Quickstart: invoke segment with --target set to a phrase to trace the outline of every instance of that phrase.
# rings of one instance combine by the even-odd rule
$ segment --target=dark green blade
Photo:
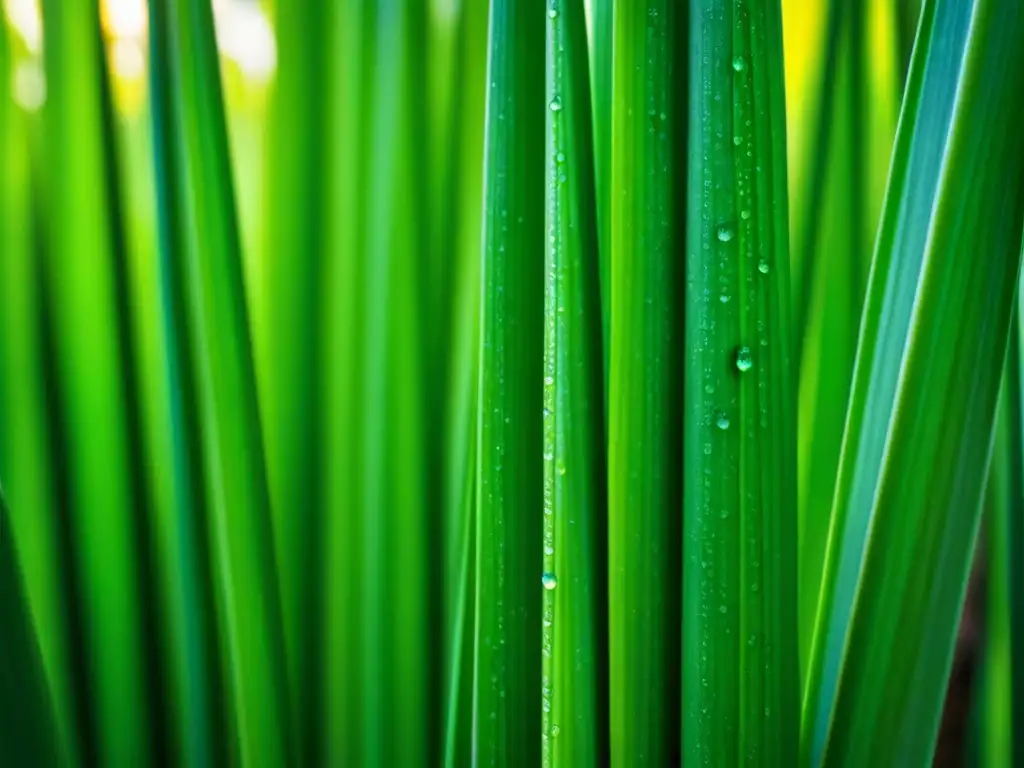
[[[672,223],[679,216],[673,187],[683,160],[681,114],[684,77],[679,68],[683,50],[682,15],[674,1],[615,4],[611,169],[611,355],[609,378],[608,580],[610,691],[610,732],[612,763],[664,765],[678,753],[678,705],[680,545],[681,381],[682,340],[677,328],[682,316],[682,263],[675,246],[683,239]]]
[[[0,624],[3,628],[3,647],[0,653],[0,707],[4,715],[0,718],[0,759],[10,765],[55,766],[66,765],[68,759],[57,727],[38,642],[23,585],[23,578],[9,525],[8,511],[0,495]]]
[[[38,201],[33,177],[39,169],[29,167],[38,156],[29,141],[39,117],[16,111],[11,87],[17,55],[6,27],[0,29],[0,373],[0,473],[7,493],[18,512],[11,515],[5,535],[18,543],[26,596],[33,619],[57,721],[69,764],[78,765],[78,728],[73,691],[70,648],[63,585],[69,566],[59,558],[59,519],[56,513],[56,475],[49,461],[52,450],[44,373],[43,337],[40,320],[40,275],[32,223]]]
[[[478,434],[474,712],[475,762],[484,765],[530,765],[539,762],[541,719],[541,615],[542,461],[543,195],[539,172],[543,159],[544,97],[542,89],[544,17],[541,4],[532,0],[492,0],[490,20],[484,178],[484,205]],[[557,111],[562,102],[550,101]]]
[[[794,765],[797,757],[799,691],[796,612],[796,492],[795,400],[789,317],[789,255],[781,14],[779,0],[752,0],[733,7],[732,3],[691,4],[691,72],[687,264],[685,462],[684,474],[683,719],[684,761],[711,765]]]

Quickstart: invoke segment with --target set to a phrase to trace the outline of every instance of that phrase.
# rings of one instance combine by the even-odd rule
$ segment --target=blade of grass
[[[161,106],[154,110],[157,154],[167,153],[157,183],[160,205],[163,280],[173,298],[167,303],[174,328],[182,329],[180,370],[194,392],[198,424],[180,426],[197,432],[188,435],[188,444],[200,446],[202,495],[211,545],[218,629],[231,713],[229,752],[243,763],[261,762],[278,763],[293,759],[279,596],[248,319],[242,277],[242,268],[211,6],[202,0],[168,3],[151,0],[150,13],[154,47],[153,98]]]
[[[681,319],[681,298],[674,289],[678,278],[674,247],[679,238],[671,222],[677,213],[672,181],[684,153],[676,145],[683,79],[674,52],[684,50],[680,16],[675,3],[661,0],[650,3],[615,3],[611,167],[611,358],[609,378],[608,580],[610,684],[610,747],[613,764],[667,764],[677,752],[679,636],[679,590],[681,419],[678,391],[682,357],[676,322]]]
[[[544,544],[542,765],[595,766],[608,760],[605,614],[606,584],[603,566],[607,530],[602,347],[597,211],[595,201],[586,35],[583,0],[551,1],[547,25],[547,101],[561,104],[560,110],[548,110],[546,125],[546,226],[549,236],[545,274],[544,415]]]
[[[126,765],[150,759],[151,735],[159,738],[160,728],[153,728],[147,692],[147,670],[144,616],[150,604],[145,566],[147,552],[135,549],[146,542],[136,527],[145,519],[140,500],[141,484],[133,369],[126,326],[121,237],[109,104],[97,4],[44,2],[47,98],[44,115],[48,225],[47,282],[52,295],[60,396],[64,415],[70,476],[70,518],[79,571],[75,576],[83,605],[85,653],[88,661],[88,687],[100,763]],[[83,200],[97,200],[99,207],[82,205]]]
[[[537,764],[540,750],[541,700],[538,689],[541,676],[541,619],[542,455],[543,221],[543,192],[538,175],[543,159],[543,94],[543,16],[537,3],[520,0],[492,0],[490,11],[484,181],[484,203],[478,423],[475,668],[474,673],[474,742],[476,762],[489,765]],[[556,111],[562,102],[550,101]]]
[[[346,53],[328,58],[327,85],[335,94],[326,113],[325,135],[337,138],[327,143],[326,204],[332,215],[326,217],[325,275],[321,304],[325,325],[322,335],[325,415],[323,465],[332,469],[322,474],[325,521],[324,657],[325,690],[323,724],[325,761],[333,766],[363,764],[362,637],[360,621],[363,611],[361,588],[363,520],[358,456],[362,440],[360,403],[363,335],[358,320],[364,312],[362,251],[366,217],[364,188],[368,162],[366,155],[374,8],[361,0],[348,0],[328,5],[331,48]]]
[[[38,204],[29,158],[38,156],[28,142],[37,117],[16,111],[10,85],[17,55],[6,27],[0,27],[0,270],[0,408],[0,476],[19,513],[11,514],[9,532],[19,546],[26,596],[38,638],[49,688],[52,692],[56,720],[69,764],[78,765],[78,736],[64,600],[61,589],[67,570],[58,553],[58,523],[53,488],[56,481],[50,465],[49,418],[46,407],[41,350],[39,276],[32,226],[33,204]],[[39,66],[35,61],[20,66]]]
[[[593,139],[592,150],[597,212],[600,298],[601,305],[602,349],[605,388],[607,388],[610,357],[611,287],[611,161],[612,132],[613,28],[614,0],[588,0],[589,22],[589,52]]]
[[[322,566],[316,540],[321,528],[319,413],[321,297],[328,298],[317,290],[326,243],[324,220],[330,212],[323,207],[325,183],[322,164],[326,135],[320,110],[328,109],[332,92],[325,89],[324,59],[328,48],[327,3],[287,0],[276,4],[277,71],[271,97],[266,229],[262,267],[266,281],[263,323],[267,339],[265,375],[261,380],[268,470],[281,590],[291,701],[299,762],[321,762],[317,754],[319,718],[312,715],[322,696],[315,660],[319,658]]]
[[[362,286],[365,302],[362,323],[365,354],[361,398],[363,554],[363,683],[365,764],[410,765],[428,753],[429,718],[440,712],[428,703],[427,693],[435,671],[419,661],[431,653],[426,626],[430,552],[427,519],[423,404],[418,391],[407,384],[423,380],[423,325],[420,300],[422,243],[426,242],[424,178],[426,165],[417,143],[427,115],[422,100],[425,84],[424,1],[380,0],[376,5],[376,47],[372,67],[367,154],[365,269]]]
[[[779,0],[755,0],[738,4],[691,4],[688,247],[686,395],[684,434],[683,752],[685,761],[715,765],[738,764],[795,765],[797,753],[799,695],[796,610],[795,400],[789,318],[789,252],[781,13]]]
[[[939,0],[926,3],[913,59],[862,327],[807,691],[805,695],[802,745],[806,762],[849,765],[927,762],[932,755],[974,541],[1016,276],[1019,269],[1024,189],[1024,149],[1015,133],[1024,115],[1024,95],[1011,75],[1024,65],[1024,13],[1016,3],[987,0],[966,4]]]
[[[0,623],[3,627],[4,638],[3,649],[0,653],[0,705],[4,714],[0,721],[0,755],[6,763],[15,765],[54,766],[67,764],[68,753],[64,751],[55,718],[39,646],[23,584],[23,575],[9,527],[9,514],[0,494]]]
[[[484,141],[488,7],[483,3],[467,2],[462,5],[458,24],[456,62],[452,72],[457,108],[452,120],[456,138],[452,151],[452,249],[456,255],[449,318],[451,357],[447,386],[444,504],[445,516],[444,561],[444,662],[446,694],[443,764],[451,768],[472,763],[473,704],[475,517],[477,450],[477,385],[479,381],[481,242]]]

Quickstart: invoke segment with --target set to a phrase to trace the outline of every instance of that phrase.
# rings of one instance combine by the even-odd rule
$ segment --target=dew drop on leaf
[[[742,346],[737,349],[735,362],[736,368],[741,372],[745,372],[750,370],[753,365],[753,360],[749,347]]]

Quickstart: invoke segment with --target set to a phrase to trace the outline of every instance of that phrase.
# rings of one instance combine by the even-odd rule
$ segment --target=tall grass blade
[[[530,170],[543,168],[543,109],[561,110],[563,101],[553,99],[546,106],[542,92],[544,16],[538,3],[521,0],[492,0],[490,11],[487,106],[485,129],[484,204],[478,424],[474,726],[475,762],[492,765],[525,765],[538,763],[541,725],[541,599],[542,481],[543,239],[543,191],[539,178]]]
[[[611,179],[613,44],[614,0],[586,0],[589,7],[589,60],[591,77],[590,90],[593,115],[592,119],[593,135],[592,150],[597,211],[601,319],[605,381],[607,387],[610,356],[611,291]]]
[[[148,539],[138,528],[145,522],[133,371],[124,295],[123,248],[109,98],[97,4],[52,2],[43,3],[47,97],[44,114],[46,161],[46,279],[52,302],[58,380],[69,473],[69,518],[77,571],[75,600],[80,601],[91,725],[97,736],[96,761],[125,766],[149,759],[154,730],[147,667],[144,616],[151,605],[146,568]],[[84,200],[99,200],[98,207],[83,205]]]
[[[691,66],[687,275],[686,411],[684,415],[683,744],[685,761],[715,765],[736,764],[793,765],[797,755],[799,697],[796,611],[795,394],[793,386],[789,316],[789,255],[781,13],[778,0],[756,0],[735,6],[691,4]]]
[[[220,81],[210,5],[202,0],[169,3],[164,0],[150,0],[154,60],[153,71],[154,128],[158,166],[165,171],[157,177],[163,272],[172,327],[180,330],[177,366],[184,389],[193,393],[197,424],[188,424],[189,412],[182,412],[184,440],[199,449],[200,463],[190,481],[199,485],[213,564],[214,602],[230,712],[228,755],[242,762],[286,762],[293,759],[280,605],[250,337]]]
[[[609,383],[608,580],[610,687],[610,731],[612,764],[667,764],[677,753],[679,641],[681,418],[680,397],[682,341],[678,334],[683,299],[676,287],[681,277],[675,248],[681,237],[672,224],[678,213],[674,186],[683,153],[679,137],[684,77],[679,69],[683,49],[682,16],[674,2],[615,3],[611,167],[611,338]]]
[[[445,704],[443,764],[452,768],[472,762],[474,629],[475,625],[475,522],[477,451],[477,386],[479,381],[481,244],[485,109],[488,89],[486,79],[488,4],[463,2],[459,17],[453,77],[456,103],[453,126],[451,200],[451,252],[456,253],[451,280],[451,300],[445,309],[450,331],[450,362],[447,386],[443,503],[445,516],[443,586]]]
[[[427,242],[423,193],[425,161],[417,146],[417,128],[427,123],[422,97],[425,86],[425,3],[420,0],[381,0],[376,5],[375,48],[372,60],[367,137],[366,222],[362,288],[365,301],[362,323],[364,359],[361,374],[361,467],[363,531],[362,609],[365,764],[410,765],[426,752],[437,705],[427,698],[435,670],[420,661],[432,657],[427,614],[431,530],[427,522],[423,401],[418,391],[406,385],[423,377],[423,304],[418,292],[423,272],[422,243]]]
[[[4,536],[13,537],[20,552],[25,591],[40,649],[60,734],[69,764],[78,764],[78,735],[65,602],[62,586],[67,576],[67,565],[59,556],[59,521],[56,513],[54,488],[56,480],[49,460],[52,448],[49,440],[51,415],[47,413],[41,331],[40,272],[32,223],[38,204],[38,168],[30,167],[32,159],[38,160],[38,147],[29,142],[38,117],[16,110],[11,87],[17,54],[6,27],[0,29],[0,260],[0,470],[6,492],[19,512],[11,513]]]
[[[320,111],[331,109],[330,100],[334,91],[326,89],[326,60],[330,33],[328,3],[285,0],[274,7],[278,63],[271,96],[265,230],[261,265],[265,281],[262,318],[266,360],[260,381],[267,451],[267,471],[271,497],[291,700],[299,762],[319,762],[317,754],[319,719],[312,714],[323,696],[316,662],[320,658],[323,550],[317,545],[322,521],[321,483],[320,416],[321,312],[319,282],[327,249],[325,219],[333,213],[326,208],[324,157],[327,135]]]
[[[327,143],[325,191],[327,209],[321,304],[322,316],[324,424],[323,442],[324,566],[324,695],[322,719],[324,760],[331,765],[359,765],[362,760],[363,738],[361,595],[362,548],[361,481],[357,456],[361,442],[361,410],[362,330],[357,322],[363,312],[361,255],[365,220],[364,180],[368,163],[366,157],[370,61],[372,50],[372,5],[359,0],[328,4],[327,26],[331,49],[347,53],[327,58],[326,86],[334,93],[324,114],[324,135],[337,138]]]
[[[547,766],[597,766],[607,761],[607,692],[604,553],[607,532],[602,345],[597,208],[595,202],[591,123],[585,22],[583,0],[564,0],[550,4],[547,23],[547,102],[561,107],[546,111],[546,226],[549,241],[545,271],[544,388],[544,543],[542,763]]]
[[[803,719],[804,761],[829,765],[922,764],[933,752],[980,510],[998,388],[1019,265],[1024,194],[1024,147],[1016,136],[1024,113],[1024,98],[1013,75],[1024,65],[1024,11],[1016,3],[984,0],[968,4],[935,0],[925,4],[913,58],[863,321],[838,484]]]

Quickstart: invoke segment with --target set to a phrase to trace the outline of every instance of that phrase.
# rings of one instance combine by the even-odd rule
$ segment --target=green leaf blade
[[[707,764],[794,764],[797,756],[798,684],[796,608],[796,449],[789,310],[789,261],[784,99],[782,90],[781,11],[778,1],[744,2],[742,7],[691,5],[690,184],[687,249],[687,331],[684,492],[683,737],[684,759]]]
[[[543,698],[542,761],[544,765],[571,766],[599,765],[607,760],[605,637],[602,618],[605,613],[605,581],[602,564],[606,526],[606,495],[601,306],[600,302],[598,230],[591,151],[592,145],[584,6],[581,0],[567,0],[550,6],[547,24],[547,102],[561,107],[547,113],[546,224],[549,236],[545,274],[544,419],[544,505]]]

